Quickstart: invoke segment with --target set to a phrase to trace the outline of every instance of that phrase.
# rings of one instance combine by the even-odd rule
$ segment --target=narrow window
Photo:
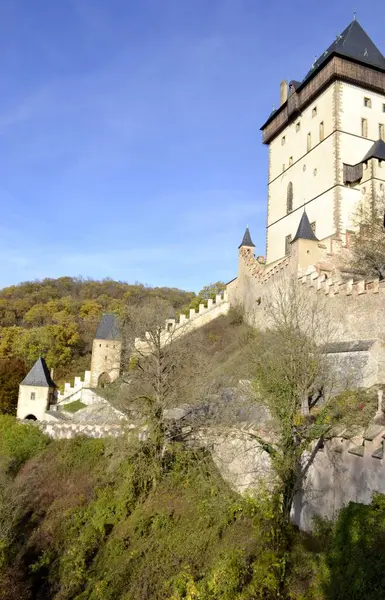
[[[108,344],[106,346],[108,349]]]
[[[317,174],[317,168],[314,168],[313,172],[313,176],[316,176]]]
[[[285,255],[289,255],[291,250],[291,241],[292,237],[291,235],[287,235],[285,238]]]
[[[282,136],[281,141],[281,145],[284,145],[286,141],[286,140],[285,136]]]
[[[282,165],[282,170],[285,171],[285,164]]]
[[[313,118],[317,116],[317,107],[313,107],[312,112],[312,116]]]
[[[300,130],[300,122],[297,122],[296,125],[296,132],[299,132]]]
[[[99,344],[99,347],[103,346],[101,345],[103,344]]]
[[[311,149],[311,133],[308,133],[307,136],[307,151],[308,153]]]
[[[383,112],[385,112],[385,104],[383,104]]]
[[[293,209],[293,186],[292,182],[289,182],[287,188],[287,214],[290,213]]]
[[[105,356],[105,361],[107,361],[107,356]]]
[[[36,399],[36,395],[35,392],[31,392],[30,396],[30,400],[34,401]]]
[[[289,165],[290,167],[293,163],[293,158],[291,155],[289,158]]]
[[[385,124],[381,123],[379,125],[379,138],[382,140],[384,140],[384,125]]]
[[[367,97],[364,97],[364,106],[368,108],[372,108],[370,107],[372,106],[371,99]]]
[[[368,122],[366,118],[362,118],[361,121],[361,136],[367,138],[368,136]]]
[[[316,229],[316,223],[315,221],[310,224],[310,225],[313,232],[315,235]]]
[[[322,122],[320,122],[319,128],[319,132],[320,142],[324,140],[324,123]]]

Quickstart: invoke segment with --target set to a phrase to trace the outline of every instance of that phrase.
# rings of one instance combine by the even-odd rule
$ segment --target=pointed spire
[[[252,242],[250,232],[248,226],[247,226],[241,243],[239,247],[237,248],[241,248],[243,246],[251,247],[255,247],[255,244]]]
[[[48,368],[44,358],[40,357],[36,362],[24,379],[20,385],[25,385],[43,387],[56,387],[56,386],[52,379]]]
[[[315,241],[319,241],[315,235],[311,227],[306,211],[304,210],[296,233],[291,243],[293,243],[299,239],[305,239]]]

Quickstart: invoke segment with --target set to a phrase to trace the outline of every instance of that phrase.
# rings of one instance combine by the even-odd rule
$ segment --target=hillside
[[[176,311],[183,311],[196,297],[195,293],[167,287],[160,288],[147,286],[139,283],[131,284],[106,279],[99,281],[88,279],[63,277],[56,279],[45,279],[41,281],[27,282],[0,290],[0,412],[12,412],[17,395],[17,385],[39,356],[45,356],[49,367],[55,369],[55,379],[58,384],[82,373],[89,368],[92,342],[98,323],[103,313],[113,311],[119,314],[124,305],[136,303],[150,297],[160,297],[168,301]]]
[[[11,416],[0,416],[0,600],[277,600],[357,600],[379,600],[383,598],[384,576],[382,551],[385,539],[385,504],[382,497],[375,498],[371,506],[350,505],[342,511],[335,525],[321,522],[312,537],[292,531],[290,553],[281,554],[279,540],[272,535],[276,517],[274,506],[262,497],[258,500],[244,499],[235,494],[220,477],[208,454],[185,449],[175,444],[170,447],[160,470],[149,445],[128,440],[88,439],[48,441],[35,426],[18,424]]]

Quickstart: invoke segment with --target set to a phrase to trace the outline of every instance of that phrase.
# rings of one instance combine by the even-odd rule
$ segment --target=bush
[[[41,432],[37,425],[20,423],[14,417],[7,415],[0,415],[0,458],[7,471],[15,474],[24,462],[41,452],[49,444],[49,438]]]

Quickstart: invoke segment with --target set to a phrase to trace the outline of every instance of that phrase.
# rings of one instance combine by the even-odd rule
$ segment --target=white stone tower
[[[304,208],[315,236],[331,251],[333,239],[340,239],[342,244],[348,243],[349,233],[353,228],[352,217],[361,198],[371,198],[375,194],[384,194],[385,179],[385,58],[355,19],[318,58],[302,81],[282,82],[280,89],[280,105],[262,126],[263,141],[269,147],[267,239],[266,262],[271,265],[288,254]]]
[[[39,358],[20,385],[17,410],[17,417],[20,419],[45,420],[45,414],[51,404],[55,403],[56,386],[52,379],[44,358]]]
[[[121,365],[121,356],[122,346],[120,329],[116,315],[112,313],[108,313],[103,315],[102,319],[98,327],[93,343],[91,365],[91,387],[98,387],[112,382],[119,377]]]

